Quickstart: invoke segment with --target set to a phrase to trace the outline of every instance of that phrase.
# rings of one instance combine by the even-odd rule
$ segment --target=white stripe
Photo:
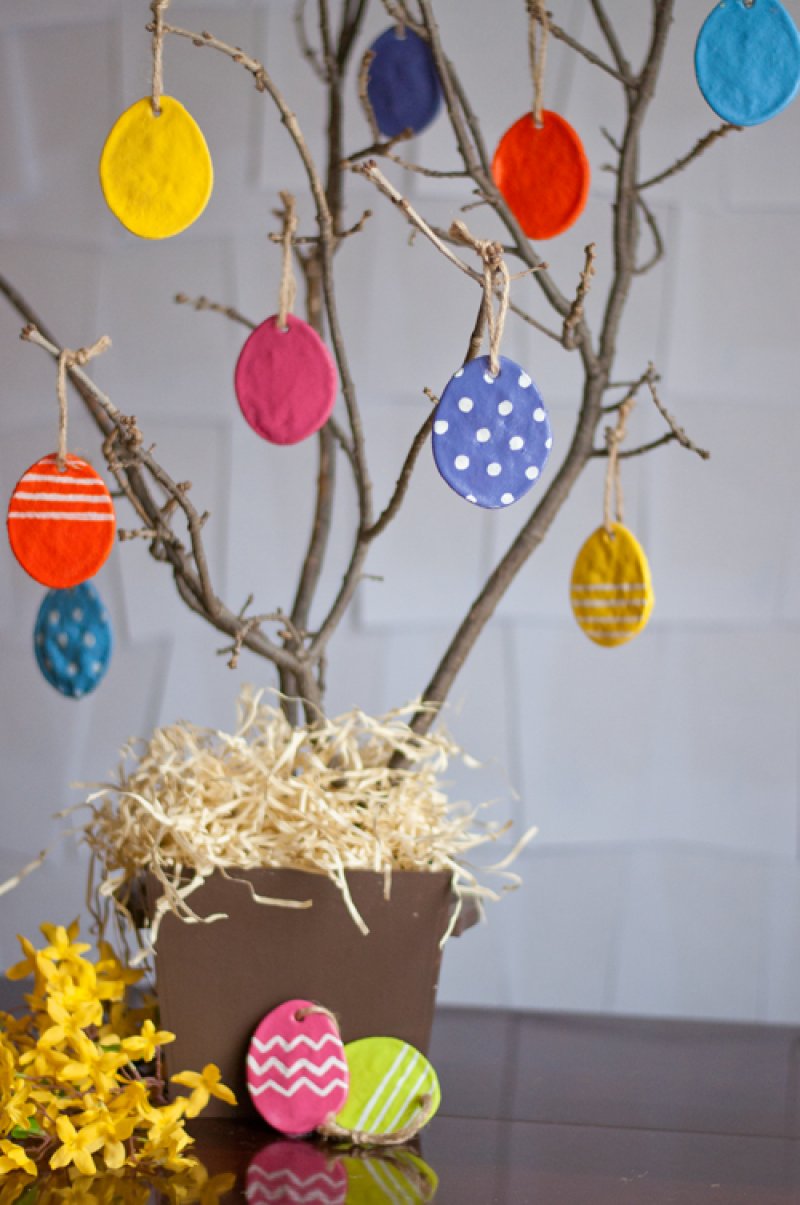
[[[349,1070],[346,1062],[332,1055],[323,1064],[316,1064],[305,1058],[299,1059],[291,1063],[284,1063],[278,1058],[273,1056],[259,1064],[254,1054],[250,1053],[247,1058],[247,1067],[258,1076],[263,1076],[274,1067],[285,1076],[290,1077],[306,1068],[313,1074],[321,1077],[328,1072],[331,1067],[335,1067],[345,1073]]]
[[[410,1059],[407,1067],[397,1081],[392,1092],[389,1095],[378,1115],[373,1121],[371,1121],[368,1128],[373,1132],[379,1132],[378,1128],[392,1105],[406,1080],[418,1064],[420,1057],[419,1052],[414,1051],[414,1057]],[[391,1132],[391,1127],[388,1127],[388,1132]]]
[[[20,484],[30,482],[44,482],[51,483],[55,481],[58,482],[79,483],[89,488],[105,488],[105,483],[98,478],[79,476],[74,476],[67,473],[43,474],[27,473],[20,479]]]
[[[634,625],[641,622],[641,615],[626,616],[622,615],[618,615],[600,616],[584,612],[575,608],[576,617],[582,620],[591,621],[592,624],[621,624]]]
[[[78,501],[109,505],[108,499],[87,493],[37,492],[17,491],[13,494],[13,499],[74,502]]]
[[[114,513],[94,513],[46,512],[21,512],[9,511],[7,519],[44,519],[78,521],[114,521]]]
[[[408,1107],[406,1102],[401,1102],[400,1108],[386,1123],[387,1132],[392,1133],[398,1127],[399,1121],[404,1111]],[[424,1066],[422,1072],[409,1095],[412,1103],[416,1101],[419,1092],[422,1085],[428,1077],[429,1071],[428,1067]]]
[[[590,608],[602,608],[617,605],[623,607],[639,606],[646,601],[646,596],[617,595],[600,598],[573,597],[572,601],[573,607]]]
[[[391,1066],[384,1076],[377,1088],[371,1095],[356,1123],[352,1128],[356,1130],[363,1130],[367,1128],[365,1122],[371,1111],[375,1106],[388,1082],[390,1082],[397,1068],[403,1061],[409,1052],[404,1046],[397,1055]]]
[[[346,1081],[339,1079],[333,1079],[326,1087],[321,1087],[306,1077],[301,1077],[287,1089],[273,1080],[269,1080],[257,1086],[249,1085],[250,1092],[253,1097],[260,1096],[264,1091],[272,1090],[285,1097],[291,1097],[302,1088],[306,1087],[315,1095],[321,1097],[328,1096],[335,1088],[340,1087],[347,1089],[348,1085]]]
[[[646,589],[645,583],[641,582],[632,583],[622,582],[617,583],[601,583],[583,584],[573,583],[571,587],[572,593],[585,594],[592,594],[612,592],[622,592],[627,593],[635,591],[645,593]]]
[[[365,1159],[361,1162],[367,1169],[382,1196],[390,1205],[403,1205],[403,1201],[412,1201],[404,1192],[402,1197],[395,1195],[394,1188],[398,1187],[393,1178],[389,1176],[388,1168],[380,1165],[380,1160]]]
[[[589,636],[599,636],[605,638],[626,638],[626,640],[637,633],[628,630],[620,630],[594,629],[586,627],[582,630]]]
[[[319,1040],[315,1040],[309,1036],[302,1034],[288,1041],[280,1035],[275,1036],[265,1043],[257,1037],[253,1036],[252,1043],[260,1053],[266,1054],[276,1046],[280,1047],[284,1052],[290,1052],[298,1046],[305,1045],[316,1051],[321,1050],[323,1046],[330,1042],[340,1046],[340,1039],[331,1032],[326,1032]]]
[[[309,1188],[318,1181],[328,1184],[333,1188],[337,1188],[340,1181],[324,1172],[316,1173],[302,1179],[288,1167],[282,1167],[271,1173],[254,1164],[248,1169],[248,1177],[259,1177],[268,1182],[276,1180],[286,1180],[302,1188]]]
[[[312,1202],[319,1202],[323,1205],[339,1205],[343,1200],[339,1186],[336,1187],[336,1195],[332,1197],[322,1190],[315,1189],[307,1193],[288,1186],[281,1186],[276,1189],[271,1189],[257,1182],[247,1185],[246,1194],[248,1201],[264,1201],[268,1203],[276,1203],[285,1200],[291,1205],[307,1205]]]

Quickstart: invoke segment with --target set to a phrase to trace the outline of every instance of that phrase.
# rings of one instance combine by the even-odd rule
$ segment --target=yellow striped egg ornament
[[[369,1037],[348,1043],[345,1048],[350,1080],[347,1102],[335,1117],[336,1126],[353,1134],[392,1135],[402,1131],[416,1120],[429,1120],[438,1109],[441,1098],[439,1083],[435,1070],[425,1056],[408,1043],[394,1037]]]
[[[571,580],[571,604],[577,622],[586,635],[597,644],[610,647],[627,643],[646,626],[655,602],[648,562],[643,549],[632,533],[620,523],[612,523],[610,532],[602,525],[585,542],[576,559]]]
[[[367,1155],[343,1156],[341,1162],[347,1172],[347,1188],[346,1205],[423,1205],[434,1200],[438,1187],[438,1177],[431,1167],[420,1157],[406,1148],[373,1148]]]

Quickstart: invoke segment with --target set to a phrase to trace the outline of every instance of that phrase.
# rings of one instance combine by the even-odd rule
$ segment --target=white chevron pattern
[[[323,1063],[317,1064],[305,1058],[300,1058],[290,1063],[285,1063],[275,1056],[271,1056],[262,1063],[258,1062],[254,1054],[249,1054],[247,1058],[247,1065],[256,1075],[261,1076],[275,1069],[287,1078],[307,1068],[311,1074],[321,1077],[327,1073],[330,1068],[334,1067],[344,1072],[348,1071],[347,1062],[332,1055]]]
[[[251,1043],[263,1054],[268,1053],[277,1046],[286,1053],[290,1052],[300,1046],[304,1045],[318,1052],[327,1044],[332,1043],[338,1046],[341,1040],[331,1032],[327,1032],[319,1040],[315,1040],[306,1035],[299,1035],[288,1041],[279,1034],[264,1043],[254,1035]]]
[[[314,1094],[321,1097],[327,1096],[335,1087],[340,1087],[346,1090],[348,1086],[347,1081],[335,1078],[322,1088],[306,1076],[302,1076],[287,1089],[275,1081],[269,1080],[257,1086],[250,1085],[250,1092],[253,1097],[259,1096],[266,1091],[271,1090],[285,1097],[291,1097],[303,1087],[307,1087]]]

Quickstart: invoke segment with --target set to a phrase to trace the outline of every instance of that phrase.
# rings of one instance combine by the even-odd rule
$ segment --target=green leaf
[[[38,1122],[35,1118],[31,1118],[27,1127],[17,1126],[12,1129],[10,1133],[11,1139],[16,1142],[20,1142],[33,1137],[41,1136],[44,1132]]]

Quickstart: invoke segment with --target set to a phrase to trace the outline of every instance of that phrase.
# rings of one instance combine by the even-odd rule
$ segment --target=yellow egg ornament
[[[178,100],[162,94],[156,113],[151,97],[141,99],[121,114],[110,131],[102,151],[99,166],[100,183],[107,204],[123,226],[137,236],[148,239],[162,239],[174,236],[187,228],[201,215],[209,199],[213,185],[213,165],[204,135],[194,119]]]
[[[648,562],[643,549],[633,534],[621,523],[613,522],[608,529],[603,525],[593,533],[581,548],[575,563],[571,580],[571,604],[577,622],[586,635],[597,644],[611,648],[628,642],[646,626],[655,602]]]

